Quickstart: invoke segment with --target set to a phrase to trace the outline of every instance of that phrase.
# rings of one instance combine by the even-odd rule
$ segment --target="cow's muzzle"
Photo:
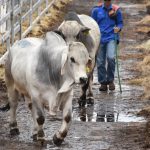
[[[83,84],[87,83],[88,79],[89,78],[81,77],[80,78],[80,83]]]

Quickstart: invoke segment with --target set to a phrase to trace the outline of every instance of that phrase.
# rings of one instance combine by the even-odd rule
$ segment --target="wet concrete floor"
[[[21,101],[18,108],[17,113],[17,119],[20,132],[20,136],[11,137],[9,134],[9,112],[0,112],[0,150],[47,150],[51,149],[58,150],[122,150],[141,150],[150,149],[150,145],[148,145],[148,141],[150,138],[148,138],[148,132],[150,129],[146,118],[136,116],[137,112],[150,103],[150,102],[141,99],[140,97],[143,92],[142,86],[134,86],[128,84],[127,80],[135,77],[139,74],[130,70],[130,69],[135,63],[139,61],[138,59],[133,57],[134,58],[124,59],[120,60],[120,74],[122,82],[122,93],[119,92],[119,88],[118,84],[117,75],[115,80],[116,84],[116,90],[113,92],[102,92],[98,91],[99,85],[97,81],[97,77],[96,68],[94,74],[94,83],[93,87],[95,102],[94,106],[87,106],[84,108],[79,108],[77,101],[80,94],[79,87],[78,85],[75,86],[73,104],[73,119],[71,127],[67,136],[61,147],[56,147],[52,142],[52,138],[54,134],[60,126],[61,122],[61,115],[58,115],[57,119],[52,119],[50,116],[49,117],[46,110],[46,121],[44,129],[46,136],[47,142],[42,146],[38,143],[32,141],[32,133],[33,123],[30,111],[25,104]],[[142,41],[145,37],[135,33],[135,27],[134,23],[142,18],[145,13],[145,5],[140,5],[129,3],[120,3],[121,8],[122,7],[124,15],[124,22],[125,26],[122,35],[120,47],[120,55],[125,56],[128,54],[140,54],[141,52],[130,49],[128,46],[133,46],[137,44]],[[6,98],[7,98],[5,90],[1,84],[0,89],[0,101],[2,105]]]

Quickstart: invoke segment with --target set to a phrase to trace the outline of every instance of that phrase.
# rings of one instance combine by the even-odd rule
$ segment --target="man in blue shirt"
[[[121,11],[117,5],[113,5],[111,2],[111,0],[104,0],[104,3],[100,4],[92,9],[92,16],[99,26],[101,34],[100,48],[97,55],[97,60],[98,80],[100,84],[101,82],[101,87],[98,89],[101,91],[107,91],[108,89],[107,85],[109,85],[109,90],[115,90],[114,80],[115,68],[115,50],[116,44],[120,43],[119,42],[119,33],[123,27],[123,22],[122,15]],[[116,40],[115,41],[115,36],[118,39]],[[107,61],[107,66],[106,64]]]

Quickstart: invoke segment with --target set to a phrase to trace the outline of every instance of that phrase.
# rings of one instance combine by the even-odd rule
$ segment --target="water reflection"
[[[79,115],[80,121],[88,122],[92,122],[94,117],[94,113],[93,115],[94,111],[94,106],[92,106],[85,108],[86,107],[80,108],[79,109]]]
[[[81,108],[80,108],[76,105],[73,109],[73,120],[81,121],[86,122],[145,122],[146,120],[142,117],[138,117],[134,114],[136,113],[129,113],[130,112],[135,112],[135,110],[126,110],[125,108],[123,112],[122,107],[122,106],[118,100],[116,100],[120,98],[119,97],[115,92],[113,93],[111,93],[101,94],[101,98],[97,99],[97,100],[93,106],[89,106]],[[117,97],[117,99],[115,98],[113,97]],[[138,110],[137,111],[138,113]]]
[[[99,107],[98,105],[97,116],[96,121],[99,122],[115,122],[114,106],[114,100],[112,100],[106,99],[105,102],[100,103]]]
[[[101,115],[97,114],[97,120],[95,121],[100,122],[115,122],[114,115],[115,114],[111,114],[107,115],[107,114],[105,115]]]
[[[78,119],[76,117],[75,121],[76,119],[79,120],[85,122],[115,122],[114,106],[114,104],[111,100],[110,102],[108,101],[104,103],[100,103],[100,105],[96,105],[95,109],[94,106],[90,106],[81,108],[78,109]],[[74,118],[75,116],[75,111],[74,113]]]
[[[84,107],[85,108],[80,108],[79,113],[79,117],[81,121],[86,122],[86,108]]]

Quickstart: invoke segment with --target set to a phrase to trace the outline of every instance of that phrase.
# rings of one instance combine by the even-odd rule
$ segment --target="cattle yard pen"
[[[0,45],[5,49],[9,50],[9,49],[17,39],[21,39],[27,36],[27,35],[44,14],[48,12],[49,8],[52,7],[56,0],[0,0]]]

